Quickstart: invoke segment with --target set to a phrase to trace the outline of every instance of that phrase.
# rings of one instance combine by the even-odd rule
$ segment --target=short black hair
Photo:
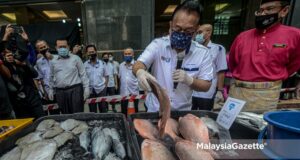
[[[290,1],[282,1],[280,2],[283,7],[290,5]]]
[[[69,44],[69,43],[67,39],[65,38],[58,38],[57,40],[56,38],[55,44],[57,44],[57,41],[67,41],[68,46]]]
[[[95,51],[97,51],[97,49],[95,45],[91,44],[90,44],[86,46],[85,51],[86,53],[88,49],[89,48],[94,48]]]
[[[102,59],[105,55],[109,56],[109,53],[105,52],[103,53],[102,54]]]
[[[199,19],[198,24],[200,24],[200,20],[202,15],[203,9],[202,5],[197,1],[199,0],[185,0],[183,3],[177,6],[172,15],[172,21],[174,18],[176,13],[181,10],[186,11],[189,13],[194,12],[196,12],[198,15]]]

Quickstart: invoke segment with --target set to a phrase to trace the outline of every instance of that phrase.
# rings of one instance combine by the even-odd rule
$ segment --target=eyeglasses
[[[261,8],[256,11],[255,10],[255,15],[262,15],[264,13],[267,15],[275,13],[277,10],[278,12],[278,8],[282,8],[281,4],[280,6],[272,6],[264,8]]]
[[[179,32],[183,32],[189,35],[193,35],[196,31],[196,30],[191,28],[185,29],[183,29],[179,27],[175,27],[171,29],[172,31]]]

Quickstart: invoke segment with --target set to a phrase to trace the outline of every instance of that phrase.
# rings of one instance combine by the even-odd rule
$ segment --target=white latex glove
[[[193,78],[187,74],[184,70],[179,69],[173,72],[173,77],[172,75],[173,79],[173,82],[184,83],[189,86],[193,83]]]
[[[139,69],[136,74],[137,78],[141,88],[145,91],[147,91],[151,92],[151,88],[147,80],[148,79],[150,79],[156,82],[158,81],[149,73],[143,69]]]
[[[84,88],[84,101],[89,98],[90,94],[90,90],[87,86],[87,88]]]
[[[222,102],[224,102],[224,98],[222,92],[223,91],[217,91],[215,98],[215,102],[217,103]]]
[[[54,100],[54,96],[53,89],[49,89],[48,97],[50,101],[53,101]]]

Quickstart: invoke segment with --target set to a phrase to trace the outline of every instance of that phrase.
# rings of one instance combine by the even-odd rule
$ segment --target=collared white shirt
[[[97,59],[95,64],[91,63],[90,59],[89,61],[88,59],[84,64],[87,75],[89,79],[89,85],[91,93],[92,93],[93,88],[98,95],[105,87],[105,77],[109,75],[106,72],[104,65],[102,61]]]
[[[49,60],[44,57],[42,57],[38,59],[36,63],[35,67],[38,73],[38,77],[36,79],[42,80],[44,85],[44,88],[47,94],[49,94],[49,88],[50,72],[50,60]]]
[[[160,85],[166,90],[170,98],[172,110],[191,110],[192,89],[184,83],[178,83],[177,89],[173,89],[173,84],[172,73],[176,70],[177,60],[177,52],[171,48],[169,36],[153,40],[147,47],[138,59],[145,64],[147,68],[152,68],[151,73],[157,80]],[[186,72],[190,76],[194,78],[199,79],[211,81],[213,77],[213,72],[212,61],[207,48],[196,43],[193,40],[191,46],[189,50],[186,54],[183,61],[182,67]],[[153,93],[148,93],[145,104],[146,103],[149,112],[155,112],[159,110],[159,104],[157,99]]]
[[[120,85],[120,93],[122,96],[135,95],[139,95],[139,87],[137,78],[133,75],[132,71],[132,67],[135,61],[133,59],[130,64],[131,65],[127,65],[126,62],[122,62],[119,67],[119,71]]]
[[[83,64],[81,59],[76,55],[70,53],[68,58],[63,58],[59,56],[55,56],[50,62],[50,88],[64,88],[69,87],[73,85],[80,84],[80,82],[83,86],[85,88],[89,87],[89,80],[86,74],[86,72]]]
[[[205,92],[200,92],[194,91],[193,93],[193,97],[197,97],[202,98],[211,99],[215,93],[217,88],[217,73],[223,70],[227,70],[226,53],[225,48],[221,45],[213,43],[210,41],[207,46],[207,47],[209,50],[209,54],[211,55],[213,63],[213,66],[214,70],[212,83],[210,88],[209,91]]]
[[[104,61],[103,65],[104,64],[105,69],[108,76],[108,83],[107,87],[115,87],[115,82],[114,75],[117,75],[117,72],[114,66],[111,62],[110,62],[105,63]]]

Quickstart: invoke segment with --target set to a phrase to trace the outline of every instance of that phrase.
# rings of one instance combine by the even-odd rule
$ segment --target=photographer
[[[10,50],[6,49],[4,52],[4,59],[5,57],[4,65],[9,69],[11,76],[7,81],[8,83],[8,90],[15,113],[17,118],[24,118],[31,117],[38,118],[44,115],[40,97],[36,88],[35,87],[33,79],[37,77],[38,75],[37,71],[32,67],[28,61],[24,61],[22,62],[14,58],[14,56]]]
[[[20,29],[12,27],[11,25],[7,25],[5,31],[1,47],[2,53],[4,57],[4,64],[7,68],[11,76],[5,76],[6,80],[9,94],[11,102],[17,118],[35,117],[36,118],[43,116],[44,114],[41,102],[41,99],[36,88],[35,87],[33,79],[37,77],[38,75],[37,71],[33,68],[29,61],[33,62],[34,61],[26,49],[25,45],[28,47],[30,45],[27,34],[24,32],[23,28]],[[24,45],[20,39],[27,44]]]

